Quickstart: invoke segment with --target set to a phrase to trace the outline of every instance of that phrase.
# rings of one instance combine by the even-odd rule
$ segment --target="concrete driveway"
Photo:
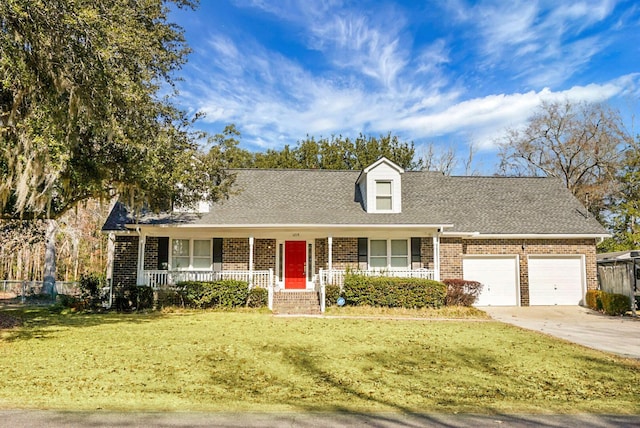
[[[610,317],[579,306],[533,306],[531,307],[482,307],[478,308],[487,312],[493,319],[528,329],[538,331],[588,347],[640,360],[640,319],[628,317]]]

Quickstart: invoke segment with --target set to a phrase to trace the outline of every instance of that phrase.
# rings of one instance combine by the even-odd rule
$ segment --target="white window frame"
[[[368,238],[368,268],[371,270],[404,270],[411,269],[410,261],[411,259],[411,254],[410,239],[402,238]],[[371,267],[371,261],[372,253],[371,248],[372,241],[386,241],[386,267]],[[407,253],[403,255],[396,255],[392,254],[392,241],[404,241],[406,244]],[[391,264],[391,260],[395,257],[405,257],[407,261],[405,266],[401,267],[400,266],[392,267]],[[373,256],[377,258],[382,256]]]
[[[392,212],[394,207],[394,184],[393,180],[375,180],[375,208],[376,212]],[[379,182],[380,184],[384,183],[389,184],[389,194],[380,194],[378,191],[378,186]],[[380,199],[389,200],[389,208],[387,209],[380,208],[378,203]]]
[[[170,266],[172,270],[179,270],[212,271],[213,269],[213,250],[212,252],[213,244],[212,239],[186,238],[171,238],[170,247]],[[174,249],[174,241],[181,240],[189,241],[189,247],[188,245],[189,255],[188,253],[189,261],[189,265],[187,266],[174,267],[174,257],[173,253]],[[209,265],[206,267],[194,267],[194,258],[204,259],[204,256],[194,256],[194,245],[195,241],[207,241],[209,250]],[[185,258],[187,256],[179,256]]]

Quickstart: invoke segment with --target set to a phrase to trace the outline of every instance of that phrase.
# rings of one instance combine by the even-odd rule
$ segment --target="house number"
[[[295,237],[299,237],[300,235],[300,233],[293,233],[292,236]]]

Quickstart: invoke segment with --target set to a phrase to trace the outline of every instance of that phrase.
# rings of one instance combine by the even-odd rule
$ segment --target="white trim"
[[[410,238],[367,238],[368,243],[368,247],[367,262],[368,270],[386,270],[390,271],[399,270],[411,270],[411,243]],[[371,260],[371,241],[386,241],[386,267],[372,267],[370,262]],[[392,248],[391,241],[405,241],[406,243],[407,252],[406,257],[407,261],[407,265],[402,267],[391,267],[391,260],[393,256],[392,252]],[[395,257],[401,257],[400,255]]]
[[[169,255],[168,253],[169,260],[168,264],[171,270],[180,271],[213,271],[213,238],[204,239],[197,237],[169,237]],[[173,265],[173,249],[175,240],[185,240],[189,241],[189,265],[185,267],[177,267]],[[193,265],[194,251],[194,241],[208,241],[210,250],[209,259],[210,263],[208,267],[195,268]]]
[[[433,242],[434,276],[434,280],[440,281],[440,237],[438,233],[433,236]]]
[[[250,235],[249,240],[249,287],[251,287],[253,281],[252,281],[254,266],[254,237]]]
[[[607,234],[478,234],[480,233],[469,236],[462,236],[463,238],[470,239],[593,239],[611,236]],[[446,237],[453,236],[445,232],[443,235]]]
[[[392,229],[413,228],[426,229],[449,228],[455,226],[452,224],[359,224],[306,224],[302,223],[290,224],[271,224],[187,224],[155,225],[137,225],[136,228],[155,229],[175,228],[186,229],[197,228],[220,229],[281,229],[285,230],[290,229],[302,229],[306,230],[311,228],[318,229]],[[470,235],[470,233],[461,233],[461,235]],[[495,235],[499,237],[505,235]]]

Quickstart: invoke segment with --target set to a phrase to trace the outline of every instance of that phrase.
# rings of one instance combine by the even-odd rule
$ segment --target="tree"
[[[619,251],[640,248],[640,137],[636,138],[636,143],[624,151],[624,161],[617,175],[617,189],[611,199],[607,221],[610,229],[613,233],[613,237],[609,238],[599,245],[599,249],[603,251]]]
[[[191,131],[192,122],[161,93],[173,87],[172,74],[185,62],[188,51],[181,28],[167,21],[168,5],[184,8],[194,8],[198,0],[148,0],[139,2],[99,0],[6,0],[0,3],[0,219],[56,219],[79,202],[91,198],[106,199],[117,193],[135,207],[147,206],[153,209],[164,209],[174,203],[187,207],[203,199],[213,201],[225,193],[231,180],[212,156],[207,156],[199,149],[198,140],[204,136]],[[50,227],[50,238],[55,237],[55,224]]]
[[[326,169],[358,170],[364,168],[384,156],[406,169],[411,170],[422,169],[422,159],[415,160],[415,150],[413,142],[404,142],[389,133],[378,137],[366,136],[361,134],[355,139],[339,136],[317,139],[307,136],[305,140],[298,141],[295,147],[287,145],[281,150],[270,149],[263,153],[254,153],[252,162],[248,161],[249,152],[240,153],[218,148],[213,149],[225,153],[229,151],[232,155],[243,159],[242,167],[269,168]],[[227,144],[223,139],[217,138],[218,146]],[[230,157],[226,156],[229,165]]]
[[[625,131],[619,114],[603,104],[581,102],[577,103],[568,100],[563,102],[543,102],[537,111],[529,118],[527,126],[523,129],[509,129],[500,149],[501,173],[511,175],[539,175],[557,177],[562,180],[566,187],[596,216],[600,217],[605,207],[606,198],[612,193],[615,173],[620,163],[620,151],[629,141],[629,137]]]

